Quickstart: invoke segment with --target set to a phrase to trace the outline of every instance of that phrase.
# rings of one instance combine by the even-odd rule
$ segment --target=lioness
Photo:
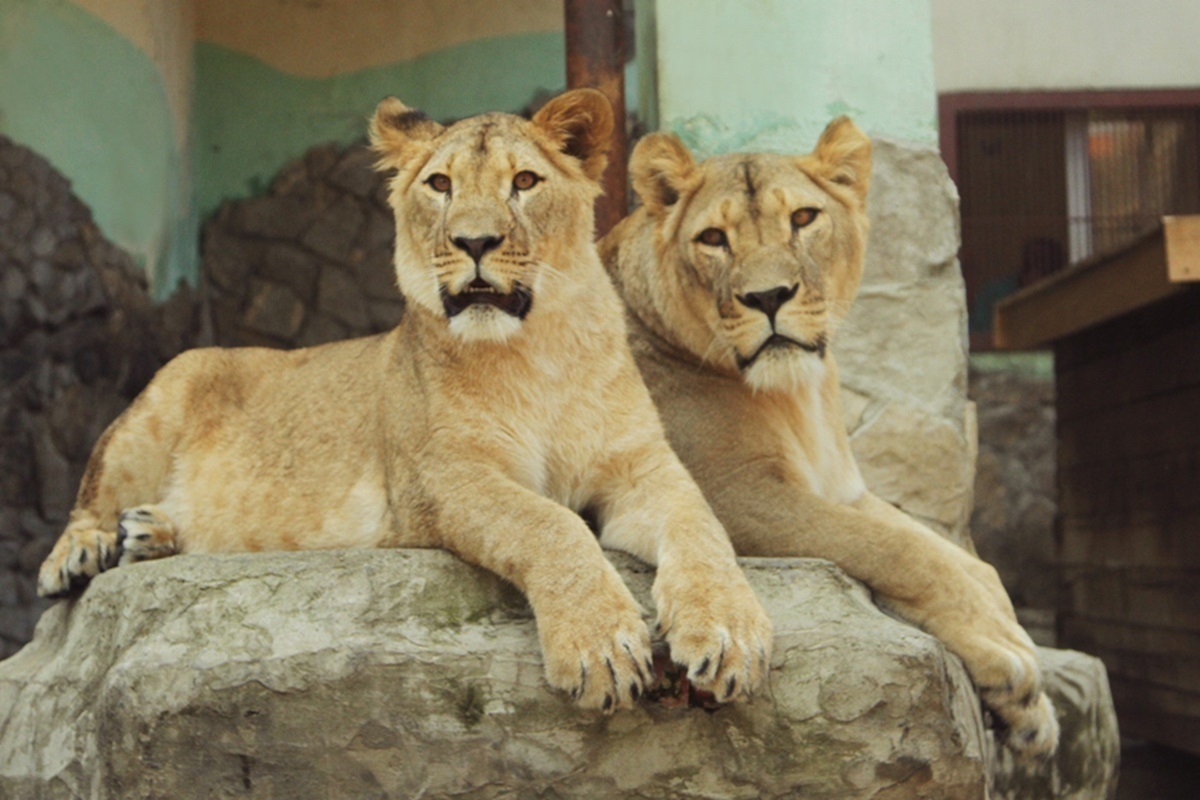
[[[165,366],[129,409],[104,433],[89,462],[69,524],[39,572],[39,591],[48,597],[67,593],[104,569],[177,553],[349,547],[442,547],[497,573],[524,590],[535,613],[547,679],[588,707],[610,711],[635,702],[651,675],[650,638],[637,604],[601,550],[601,544],[623,549],[659,567],[652,592],[671,655],[698,685],[725,701],[747,697],[765,677],[772,626],[735,561],[733,547],[700,491],[671,450],[628,347],[621,304],[596,254],[592,210],[608,147],[613,113],[602,93],[581,89],[553,99],[530,121],[506,114],[486,114],[443,127],[391,97],[379,104],[370,129],[383,170],[395,170],[388,197],[396,218],[395,270],[408,307],[398,328],[382,335],[289,352],[255,349],[189,351]],[[599,542],[575,511],[587,508],[600,523]]]
[[[847,118],[832,121],[809,156],[725,155],[697,163],[677,137],[655,133],[640,140],[631,158],[632,181],[643,204],[601,241],[600,252],[628,306],[633,353],[667,426],[668,437],[730,533],[739,554],[755,556],[815,556],[829,558],[871,587],[883,605],[934,634],[963,659],[983,698],[1009,729],[1008,741],[1019,752],[1041,755],[1054,751],[1059,733],[1052,704],[1043,692],[1035,647],[1019,624],[995,570],[867,491],[851,452],[840,409],[838,374],[828,344],[854,299],[862,275],[867,229],[866,200],[870,168],[870,140]]]

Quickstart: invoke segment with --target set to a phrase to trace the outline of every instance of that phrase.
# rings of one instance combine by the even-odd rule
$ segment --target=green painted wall
[[[932,145],[936,143],[936,96],[934,88],[930,0],[638,0],[639,13],[648,5],[654,6],[654,75],[642,83],[654,85],[659,126],[676,132],[702,154],[740,150],[808,151],[829,119],[847,113],[869,132]]]
[[[397,64],[318,79],[290,76],[252,57],[204,41],[196,44],[194,116],[194,167],[197,206],[202,217],[214,211],[221,201],[260,192],[281,167],[315,144],[326,141],[348,143],[365,137],[367,121],[379,100],[390,94],[438,119],[458,118],[488,110],[520,110],[540,91],[557,92],[565,87],[564,43],[562,33],[533,33],[464,43]]]
[[[246,55],[203,41],[194,45],[190,131],[178,136],[158,67],[138,47],[101,20],[67,0],[0,0],[0,132],[40,153],[71,180],[75,192],[90,206],[103,233],[131,254],[146,269],[159,298],[169,296],[180,279],[194,281],[198,273],[198,225],[224,201],[261,192],[284,165],[321,141],[349,143],[365,137],[367,119],[379,100],[390,93],[440,119],[461,117],[490,109],[520,110],[540,91],[557,93],[565,85],[565,59],[562,33],[536,33],[472,41],[395,64],[316,79],[292,76]],[[180,153],[178,141],[189,140],[188,152]]]
[[[129,252],[149,272],[161,294],[183,276],[194,276],[196,259],[195,223],[185,182],[184,159],[177,147],[171,114],[158,70],[144,53],[104,23],[66,0],[0,0],[0,132],[41,154],[70,179],[78,196],[89,205],[102,232]]]

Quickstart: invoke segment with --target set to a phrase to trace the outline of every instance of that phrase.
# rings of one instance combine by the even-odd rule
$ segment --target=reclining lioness
[[[994,569],[868,492],[853,457],[841,414],[837,370],[828,343],[851,306],[862,275],[867,226],[865,203],[870,173],[870,140],[844,117],[830,124],[810,156],[726,155],[698,163],[675,136],[655,133],[640,141],[631,158],[631,178],[643,204],[601,241],[601,254],[627,304],[635,357],[663,418],[671,444],[697,480],[743,556],[825,556],[870,586],[882,604],[939,637],[964,661],[983,698],[1009,729],[1008,742],[1019,752],[1045,756],[1056,748],[1058,729],[1053,706],[1043,692],[1035,647],[1021,626]]]
[[[765,676],[771,641],[770,624],[737,565],[728,537],[667,442],[627,345],[622,306],[595,253],[592,209],[612,127],[612,111],[601,93],[582,89],[555,98],[531,120],[488,113],[444,128],[392,98],[379,105],[370,130],[382,169],[395,170],[388,195],[396,217],[395,269],[408,307],[399,327],[382,335],[289,352],[250,349],[190,351],[171,362],[102,437],[90,459],[69,524],[39,572],[39,591],[48,597],[67,593],[104,569],[181,552],[367,547],[443,547],[508,579],[526,593],[536,617],[548,681],[590,707],[611,710],[635,702],[651,675],[650,639],[637,604],[601,551],[602,542],[658,565],[653,597],[671,654],[697,684],[724,701],[747,697]],[[575,512],[587,508],[600,523],[599,542]]]

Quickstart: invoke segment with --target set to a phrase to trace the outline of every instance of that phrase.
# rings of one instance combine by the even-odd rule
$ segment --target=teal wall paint
[[[201,217],[211,214],[223,201],[260,192],[286,163],[321,141],[348,143],[364,138],[368,119],[380,99],[391,94],[436,119],[458,118],[490,110],[520,110],[540,91],[557,92],[566,86],[563,34],[550,32],[486,39],[449,47],[406,62],[319,79],[296,77],[277,70],[257,59],[207,42],[196,43],[193,142],[196,201]]]
[[[881,134],[931,145],[936,143],[936,97],[933,74],[931,0],[665,0],[640,0],[641,5],[654,5],[657,111],[661,127],[675,131],[700,154],[745,150],[800,152],[810,149],[829,119],[846,113],[873,135]]]
[[[196,274],[196,218],[191,214],[183,154],[177,149],[174,125],[159,72],[147,56],[110,27],[66,0],[1,0],[0,5],[0,131],[46,158],[71,181],[78,196],[91,207],[96,221],[105,235],[129,252],[148,271],[160,296],[171,292],[179,278]]]

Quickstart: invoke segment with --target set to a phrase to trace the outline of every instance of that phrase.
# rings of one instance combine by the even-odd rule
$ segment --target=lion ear
[[[869,185],[871,166],[871,140],[849,117],[841,116],[832,121],[824,130],[812,155],[817,159],[819,171],[827,180],[852,189],[860,199],[865,198]]]
[[[652,215],[659,216],[675,204],[694,181],[696,165],[691,153],[676,135],[669,133],[652,133],[642,138],[635,147],[630,160],[630,170],[634,188],[643,204]]]
[[[380,157],[376,167],[381,170],[396,168],[403,164],[410,156],[414,146],[431,140],[442,132],[443,126],[427,117],[422,111],[410,108],[394,97],[389,97],[380,102],[370,123],[369,132],[371,147]]]
[[[605,95],[594,89],[576,89],[565,92],[546,103],[532,118],[532,123],[547,133],[563,153],[579,160],[586,175],[593,180],[600,180],[607,163],[607,154],[610,148],[614,121],[611,104]]]

